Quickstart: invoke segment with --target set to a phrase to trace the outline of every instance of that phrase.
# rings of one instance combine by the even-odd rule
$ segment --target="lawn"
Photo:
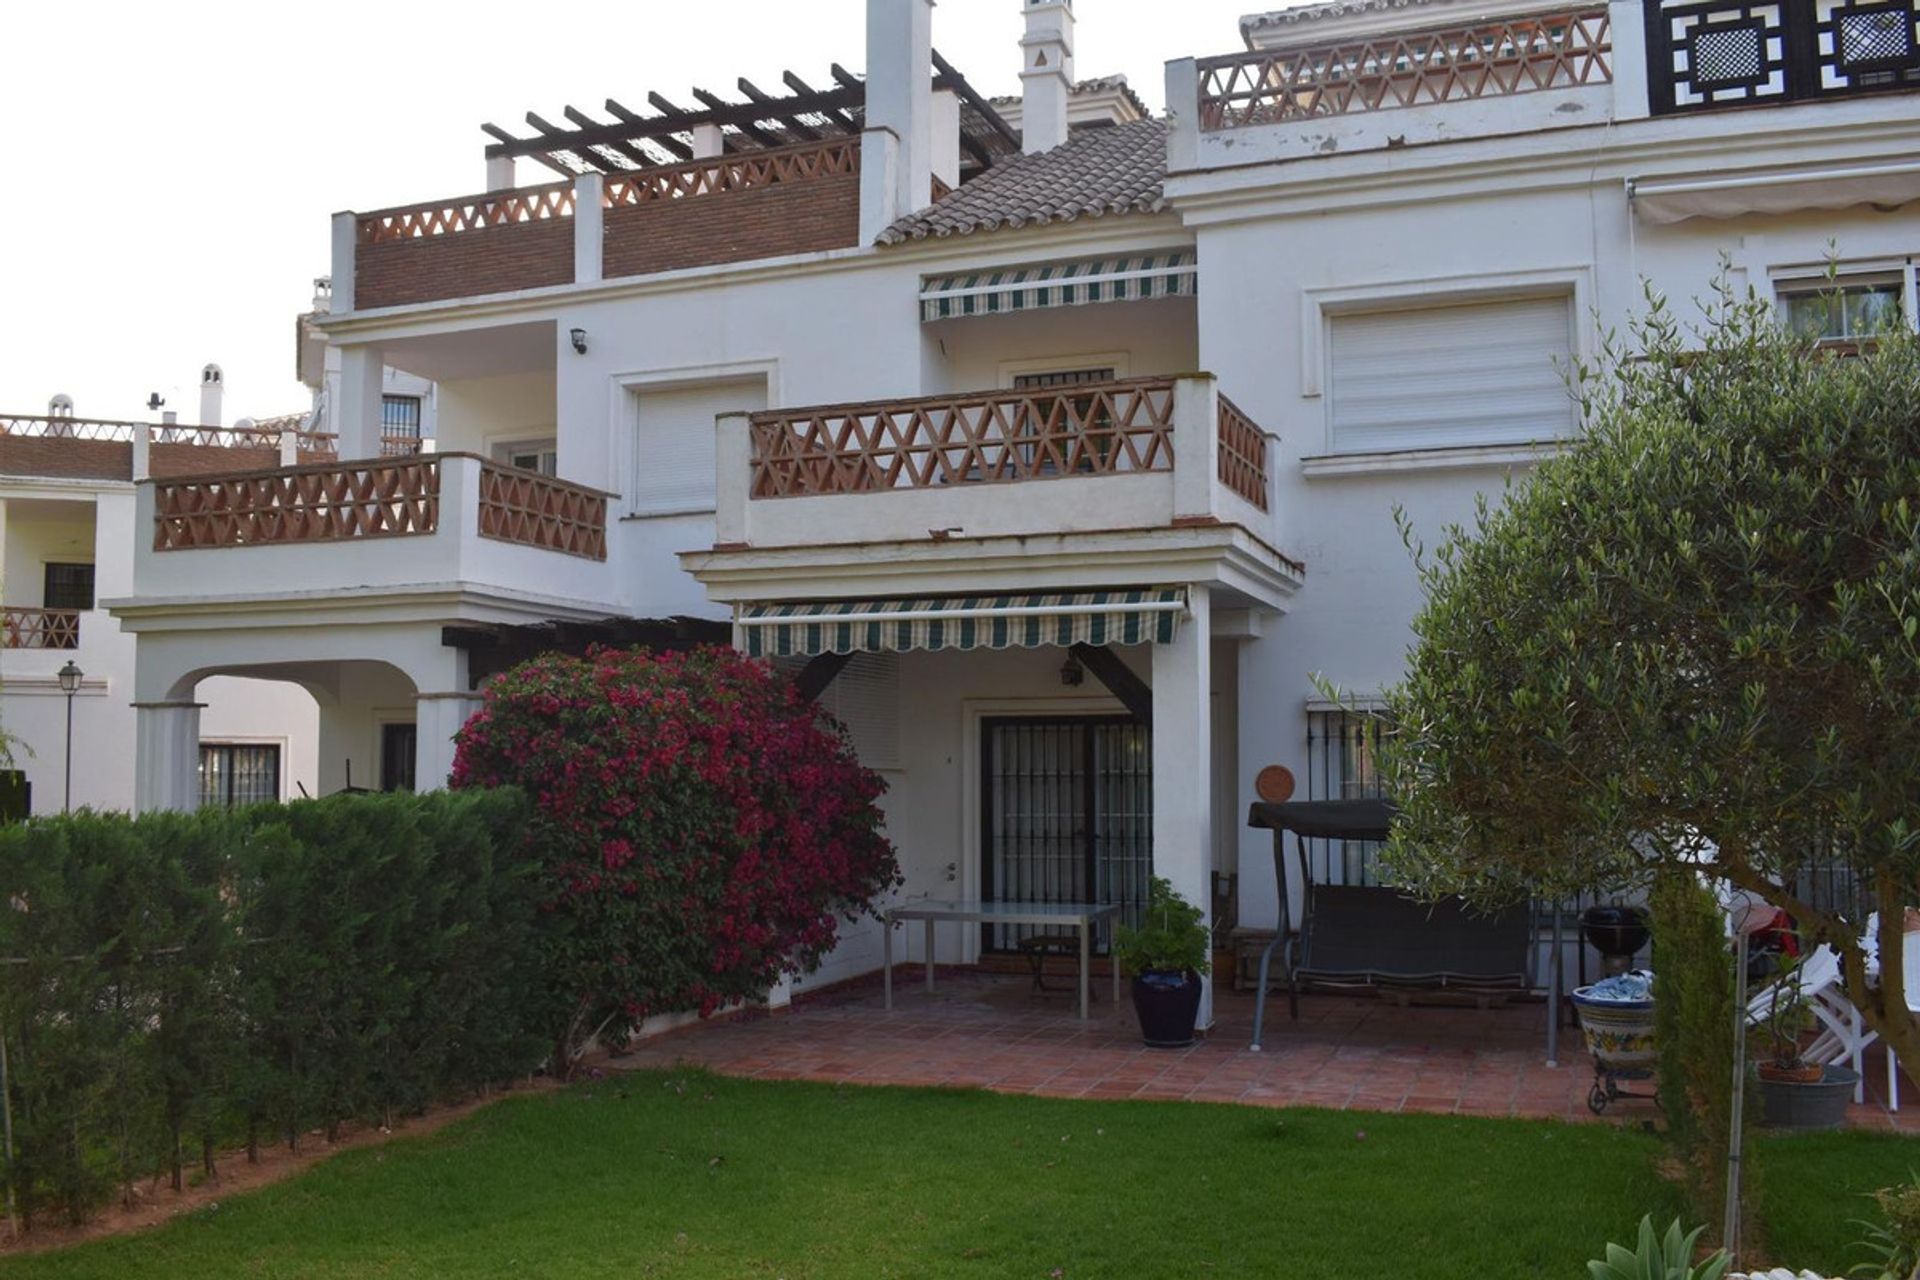
[[[692,1073],[642,1073],[503,1102],[428,1137],[343,1155],[296,1179],[138,1235],[0,1264],[5,1277],[542,1277],[1135,1277],[1284,1274],[1325,1278],[1577,1277],[1608,1237],[1627,1238],[1641,1214],[1673,1215],[1678,1197],[1653,1172],[1658,1140],[1625,1127],[1167,1103],[1096,1103],[953,1091],[748,1082]],[[1769,1207],[1808,1251],[1851,1237],[1842,1207],[1777,1175],[1808,1160],[1847,1166],[1850,1136],[1766,1148]],[[1861,1186],[1905,1175],[1897,1139]]]

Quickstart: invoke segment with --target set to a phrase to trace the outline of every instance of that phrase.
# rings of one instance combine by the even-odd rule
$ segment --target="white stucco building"
[[[150,474],[179,475],[264,466],[278,460],[278,436],[290,423],[222,429],[224,372],[212,363],[200,372],[200,426],[122,421],[76,417],[71,397],[55,395],[44,414],[0,416],[0,721],[13,743],[12,771],[27,788],[25,812],[59,813],[70,797],[73,807],[132,809],[135,787],[134,640],[103,605],[106,600],[132,592],[136,480]],[[229,803],[292,798],[314,789],[317,709],[307,693],[285,684],[222,676],[202,683],[195,694],[203,705],[193,756],[195,801]],[[60,675],[71,666],[80,672],[70,699]],[[71,771],[68,762],[68,706],[71,710]]]
[[[607,638],[673,644],[716,638],[796,660],[893,787],[885,804],[912,895],[1137,899],[1149,867],[1209,906],[1215,873],[1238,877],[1238,918],[1269,925],[1277,908],[1265,835],[1241,826],[1258,770],[1284,765],[1305,797],[1363,789],[1368,762],[1349,722],[1316,701],[1314,674],[1363,696],[1397,677],[1418,589],[1392,510],[1432,536],[1577,428],[1559,371],[1641,306],[1643,281],[1684,305],[1720,268],[1804,318],[1833,251],[1848,301],[1831,316],[1835,341],[1891,309],[1913,319],[1920,230],[1920,68],[1913,3],[1758,6],[1723,0],[1491,6],[1446,0],[1357,0],[1247,17],[1236,51],[1166,64],[1166,118],[1145,118],[1124,85],[1077,78],[1068,0],[1027,0],[1017,130],[932,51],[930,0],[869,0],[867,74],[683,109],[576,111],[528,139],[489,126],[485,194],[335,218],[331,308],[311,321],[337,365],[335,462],[213,482],[157,478],[139,485],[134,589],[112,608],[138,640],[142,804],[191,804],[200,688],[219,674],[296,680],[320,697],[320,789],[409,766],[418,786],[436,785],[486,673],[536,648]],[[437,454],[381,458],[389,369],[433,384]],[[855,928],[815,983],[874,967],[876,934]],[[1008,939],[973,928],[940,935],[939,960],[965,962]],[[516,160],[558,171],[561,181],[516,187]],[[1361,851],[1334,851],[1328,874],[1363,874]]]

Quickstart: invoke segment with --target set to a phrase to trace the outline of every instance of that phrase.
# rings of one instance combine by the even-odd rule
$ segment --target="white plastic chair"
[[[1920,1016],[1920,933],[1904,933],[1903,961],[1904,995],[1910,1011]],[[1890,1043],[1887,1047],[1887,1088],[1888,1108],[1890,1112],[1898,1112],[1898,1059]],[[1860,1043],[1862,1048],[1878,1036],[1868,1031]],[[1877,928],[1870,928],[1870,938],[1877,938]],[[1857,1089],[1856,1102],[1862,1100]],[[1854,1011],[1856,1022],[1859,1015]],[[1855,1065],[1858,1070],[1857,1056]]]

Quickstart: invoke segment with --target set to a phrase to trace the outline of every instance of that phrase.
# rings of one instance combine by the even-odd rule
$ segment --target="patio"
[[[862,1084],[973,1087],[1059,1097],[1167,1099],[1378,1111],[1593,1120],[1585,1102],[1593,1073],[1573,1027],[1563,1029],[1561,1066],[1545,1066],[1543,1005],[1528,1001],[1493,1009],[1401,1005],[1364,996],[1308,994],[1297,1023],[1288,1019],[1283,995],[1270,1000],[1266,1049],[1250,1053],[1253,996],[1221,988],[1215,991],[1216,1025],[1210,1037],[1188,1050],[1148,1050],[1140,1044],[1130,1002],[1113,1009],[1101,978],[1090,1021],[1076,1019],[1071,993],[1034,994],[1028,976],[941,967],[934,994],[917,984],[918,966],[897,969],[896,1008],[884,1010],[878,974],[801,999],[790,1012],[741,1014],[653,1037],[610,1065],[623,1070],[692,1064],[732,1076]],[[1868,1057],[1869,1102],[1850,1110],[1855,1126],[1920,1133],[1920,1107],[1890,1115],[1881,1103],[1885,1061],[1875,1052]],[[1632,1123],[1657,1117],[1651,1102],[1621,1100],[1604,1118]]]

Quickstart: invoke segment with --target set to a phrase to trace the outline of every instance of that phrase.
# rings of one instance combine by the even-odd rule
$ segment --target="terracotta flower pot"
[[[1778,1082],[1805,1084],[1815,1083],[1822,1080],[1825,1068],[1818,1064],[1804,1064],[1792,1066],[1773,1061],[1764,1061],[1757,1064],[1757,1072],[1763,1080]]]

